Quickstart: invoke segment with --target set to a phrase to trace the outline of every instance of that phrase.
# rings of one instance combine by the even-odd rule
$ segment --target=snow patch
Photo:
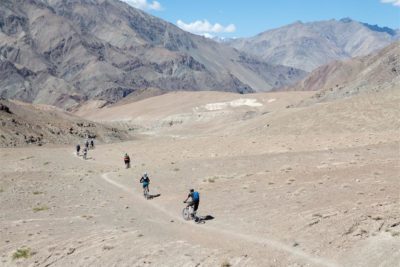
[[[220,110],[230,107],[250,106],[251,107],[258,107],[262,106],[262,103],[259,102],[255,99],[245,99],[241,98],[241,99],[234,100],[229,102],[224,102],[210,103],[205,105],[204,108],[209,111]]]

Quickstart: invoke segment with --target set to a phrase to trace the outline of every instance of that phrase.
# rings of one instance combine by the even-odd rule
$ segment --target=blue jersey
[[[200,197],[199,198],[199,193],[196,191],[191,194],[192,200],[196,202],[199,201]]]

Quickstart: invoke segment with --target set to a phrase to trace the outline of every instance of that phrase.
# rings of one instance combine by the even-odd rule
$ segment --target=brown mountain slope
[[[15,98],[28,102],[52,104],[62,107],[70,107],[90,99],[103,99],[110,102],[115,102],[131,93],[149,88],[157,88],[163,91],[176,90],[215,90],[239,92],[267,91],[277,87],[288,85],[305,76],[305,72],[292,68],[281,66],[273,66],[245,55],[211,40],[185,32],[171,24],[133,8],[117,0],[72,0],[66,1],[58,0],[44,1],[46,0],[20,1],[2,0],[0,6],[0,96],[7,98]]]
[[[400,80],[399,76],[400,70],[400,42],[397,42],[376,53],[364,57],[360,57],[345,61],[337,61],[327,65],[320,67],[314,71],[306,78],[290,88],[290,90],[319,90],[319,92],[313,96],[312,102],[319,101],[342,98],[361,93],[375,91],[380,91],[395,88],[400,89]]]
[[[40,145],[48,143],[55,144],[69,144],[82,142],[84,138],[93,137],[100,142],[107,142],[124,140],[129,138],[128,132],[85,120],[51,106],[43,105],[35,105],[12,101],[0,100],[0,147],[10,147],[27,145],[31,144]]]
[[[376,25],[371,25],[354,21],[350,19],[343,19],[338,21],[336,20],[323,21],[308,23],[297,22],[280,28],[267,31],[250,38],[246,38],[236,39],[229,42],[231,46],[264,59],[273,64],[281,64],[309,71],[334,60],[343,59],[359,56],[363,56],[388,45],[392,42],[399,39],[399,32],[386,27],[381,28]]]

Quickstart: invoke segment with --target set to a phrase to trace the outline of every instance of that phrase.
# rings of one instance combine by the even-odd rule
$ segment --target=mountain
[[[391,89],[400,89],[400,41],[398,41],[377,52],[363,57],[359,57],[343,61],[336,61],[320,67],[315,70],[305,79],[292,86],[289,90],[319,90],[313,97],[311,102],[318,102],[341,98],[363,93],[381,91]]]
[[[268,91],[274,88],[288,85],[304,77],[306,72],[291,67],[275,66],[203,37],[188,33],[171,24],[129,6],[125,3],[115,0],[1,0],[0,5],[0,97],[12,98],[35,103],[44,103],[66,108],[72,107],[89,99],[98,99],[110,102],[115,102],[134,92],[142,91],[147,88],[156,88],[162,91],[183,90],[218,90],[244,93],[258,91]]]
[[[371,25],[346,18],[338,21],[336,20],[323,21],[308,23],[297,22],[280,28],[267,31],[250,38],[235,39],[228,42],[230,46],[263,59],[273,64],[280,64],[309,71],[335,60],[348,58],[366,55],[374,51],[382,48],[399,39],[400,35],[398,31],[385,27],[382,28],[376,25]]]

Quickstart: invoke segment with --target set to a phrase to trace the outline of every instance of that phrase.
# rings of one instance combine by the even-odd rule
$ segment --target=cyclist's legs
[[[149,192],[149,184],[143,184],[143,188],[144,192]]]
[[[194,213],[196,213],[198,209],[199,205],[199,201],[197,201],[193,203]]]
[[[188,202],[187,208],[188,206],[190,210],[192,216],[195,216],[198,205],[198,203],[196,207],[196,202],[190,201],[192,202]]]

